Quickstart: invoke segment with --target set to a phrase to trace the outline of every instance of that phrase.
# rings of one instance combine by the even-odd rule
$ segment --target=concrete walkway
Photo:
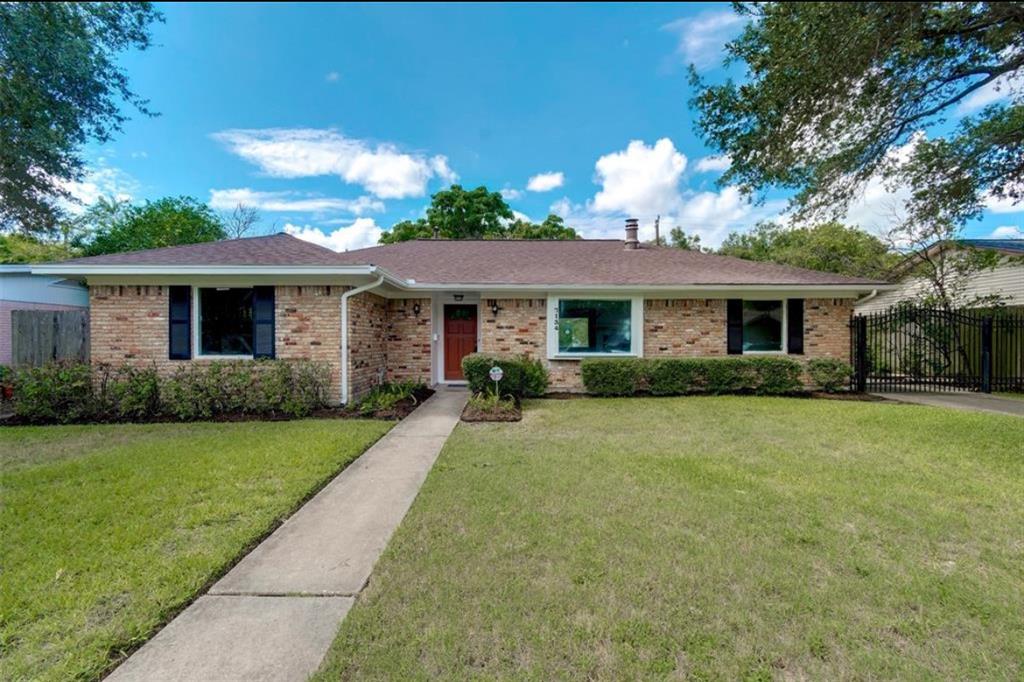
[[[948,393],[877,393],[873,395],[900,402],[949,408],[963,410],[1007,414],[1024,417],[1024,400],[1012,398],[1005,398],[988,394],[968,392],[950,392]]]
[[[366,584],[376,560],[408,510],[449,434],[457,423],[468,394],[465,390],[443,388],[356,460],[202,596],[113,672],[109,680],[305,680],[317,669],[334,638],[339,625]]]

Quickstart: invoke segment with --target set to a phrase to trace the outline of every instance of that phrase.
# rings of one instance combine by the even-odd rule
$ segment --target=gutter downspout
[[[349,330],[348,319],[348,301],[351,297],[375,288],[381,285],[385,279],[385,275],[380,275],[376,281],[344,292],[341,298],[341,401],[343,405],[347,405],[350,399],[349,386],[349,353],[348,334]]]
[[[871,290],[871,293],[860,299],[854,301],[854,307],[858,306],[869,301],[878,295],[878,288]]]

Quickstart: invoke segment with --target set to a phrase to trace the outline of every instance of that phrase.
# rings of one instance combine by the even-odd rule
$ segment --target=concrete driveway
[[[128,680],[305,680],[318,668],[342,621],[369,578],[373,566],[412,503],[447,438],[458,421],[468,395],[465,390],[442,388],[355,461],[195,602],[113,672],[109,679],[121,682]]]
[[[1024,400],[997,396],[989,394],[968,392],[928,393],[877,393],[873,395],[900,402],[949,408],[963,410],[1007,414],[1024,417]]]

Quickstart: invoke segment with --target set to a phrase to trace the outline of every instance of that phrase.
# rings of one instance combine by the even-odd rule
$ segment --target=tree
[[[744,192],[762,195],[773,186],[794,189],[793,207],[801,219],[819,215],[839,217],[868,180],[880,178],[889,183],[907,183],[912,190],[904,222],[956,228],[980,213],[987,196],[1021,202],[1024,191],[1024,88],[1008,88],[1009,80],[1024,77],[1024,3],[867,2],[849,3],[737,3],[737,11],[751,19],[740,37],[726,45],[727,61],[744,63],[748,72],[743,83],[706,84],[691,66],[691,81],[698,90],[692,103],[698,111],[697,127],[709,144],[731,157],[731,167],[721,176],[721,184],[737,184]],[[957,125],[935,129],[975,92],[999,86],[1009,96],[962,118]]]
[[[507,225],[514,217],[512,211],[499,192],[491,192],[482,186],[467,191],[459,185],[453,185],[449,188],[435,193],[427,210],[426,220],[402,221],[390,231],[385,231],[380,238],[380,243],[392,243],[409,239],[434,237],[435,229],[438,237],[449,239],[470,239],[499,238],[505,235]]]
[[[686,250],[701,251],[701,238],[698,234],[688,235],[681,227],[673,227],[670,231],[669,237],[672,246]]]
[[[88,256],[221,240],[227,237],[222,220],[205,204],[191,197],[167,197],[141,206],[133,206],[126,209],[108,225],[98,227],[88,240],[83,242],[83,252]]]
[[[123,68],[118,63],[118,54],[133,47],[144,51],[150,46],[149,25],[163,18],[148,2],[114,3],[40,3],[0,2],[0,229],[20,228],[24,232],[47,232],[55,228],[62,214],[58,200],[72,201],[66,183],[81,178],[85,164],[79,149],[88,141],[109,142],[127,118],[119,103],[124,101],[148,116],[147,102],[132,92]]]
[[[0,264],[31,263],[39,263],[64,260],[76,256],[78,252],[66,243],[53,241],[47,241],[31,235],[15,234],[0,234]]]
[[[772,222],[761,222],[751,232],[741,233],[733,232],[724,241],[717,253],[751,260],[773,262],[786,265],[859,277],[884,279],[900,258],[882,240],[860,229],[835,222],[830,222],[811,227],[785,228]]]
[[[255,207],[239,203],[229,216],[224,219],[225,231],[231,239],[238,239],[244,237],[260,220],[261,216],[259,210]]]
[[[580,238],[575,229],[565,225],[561,217],[550,213],[541,224],[536,224],[520,219],[511,224],[507,230],[506,235],[508,239],[525,239],[574,240]]]

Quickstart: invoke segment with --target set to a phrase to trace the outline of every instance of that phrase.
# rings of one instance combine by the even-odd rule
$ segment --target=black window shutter
[[[743,303],[741,299],[728,299],[727,304],[727,354],[742,354],[743,348]]]
[[[804,299],[788,299],[787,304],[788,308],[787,313],[787,350],[789,354],[803,355],[804,351]]]
[[[273,286],[258,286],[253,288],[253,358],[275,358],[275,303]]]
[[[191,286],[169,286],[169,359],[191,359]]]

